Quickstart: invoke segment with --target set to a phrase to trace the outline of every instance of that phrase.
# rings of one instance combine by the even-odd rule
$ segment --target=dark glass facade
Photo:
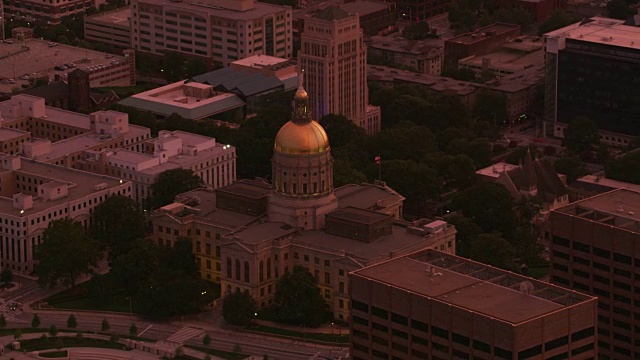
[[[558,57],[557,82],[557,122],[568,124],[576,116],[585,116],[594,120],[598,127],[602,130],[634,136],[640,134],[640,50],[601,43],[594,43],[571,39],[567,39],[565,49],[559,51]]]

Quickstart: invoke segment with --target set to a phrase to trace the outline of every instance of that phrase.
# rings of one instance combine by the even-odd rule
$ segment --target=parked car
[[[58,45],[58,43],[53,42],[49,42],[48,45],[48,47],[54,47]]]
[[[4,42],[8,44],[13,44],[14,42],[14,40],[12,39],[5,39]]]
[[[67,63],[64,65],[68,68],[74,68],[77,66],[73,63]]]
[[[54,67],[56,71],[57,70],[62,71],[68,68],[64,65],[58,65]]]
[[[23,80],[29,80],[30,78],[30,76],[25,74],[26,75],[21,76],[20,79]]]

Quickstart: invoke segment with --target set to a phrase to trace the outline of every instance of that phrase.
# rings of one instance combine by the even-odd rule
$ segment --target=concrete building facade
[[[444,56],[444,41],[440,39],[429,39],[414,41],[408,40],[404,38],[394,37],[373,36],[368,43],[368,50],[370,54],[393,64],[405,68],[409,68],[419,73],[435,75],[440,75],[442,68]]]
[[[379,107],[368,105],[368,92],[366,68],[367,51],[358,17],[336,7],[328,7],[305,21],[305,29],[302,35],[301,49],[298,55],[298,59],[305,76],[309,93],[311,99],[310,110],[313,117],[320,120],[324,115],[332,114],[343,115],[365,130],[369,134],[373,134],[381,130],[381,119]]]
[[[447,68],[458,69],[458,60],[475,55],[481,55],[495,51],[498,47],[519,36],[521,31],[520,26],[511,24],[501,23],[495,23],[475,30],[475,31],[454,37],[445,41],[444,54],[444,66]]]
[[[252,0],[228,0],[189,2],[178,1],[166,2],[159,0],[133,0],[131,4],[131,40],[133,48],[140,51],[159,55],[167,51],[172,51],[226,65],[233,61],[258,54],[288,58],[292,57],[292,11],[290,7],[269,4]]]
[[[13,18],[21,20],[34,21],[57,24],[61,22],[62,17],[86,12],[90,8],[97,8],[102,4],[107,2],[103,0],[62,0],[54,2],[44,2],[32,0],[10,0],[8,1],[3,1],[5,7],[4,12],[9,18]]]
[[[551,264],[550,279],[554,284],[571,288],[598,297],[598,337],[599,359],[637,359],[640,355],[640,294],[639,282],[640,276],[640,193],[624,189],[619,189],[572,203],[551,213],[551,231],[550,260]]]
[[[319,279],[319,287],[335,318],[347,320],[349,311],[349,288],[348,273],[367,265],[426,248],[434,248],[451,253],[455,252],[455,228],[442,220],[420,220],[408,222],[402,220],[404,198],[383,183],[352,185],[333,188],[333,165],[328,138],[322,126],[310,118],[309,97],[301,85],[296,93],[293,119],[281,128],[274,141],[273,174],[273,185],[261,179],[240,181],[216,190],[197,190],[178,196],[175,203],[163,207],[152,215],[153,239],[162,245],[171,245],[179,236],[191,236],[202,278],[221,283],[222,296],[237,291],[249,291],[261,309],[273,305],[276,283],[280,276],[300,264]]]
[[[0,220],[3,230],[0,239],[0,250],[3,266],[22,273],[32,273],[35,265],[34,252],[36,246],[42,242],[42,233],[51,221],[68,218],[80,223],[87,229],[91,225],[94,208],[112,195],[130,196],[132,187],[130,182],[118,178],[85,172],[23,158],[3,153],[0,157]]]
[[[354,271],[349,276],[351,284],[351,316],[350,320],[351,340],[351,358],[355,360],[374,359],[570,359],[594,359],[597,353],[596,330],[597,302],[595,298],[453,255],[429,249]]]
[[[130,26],[131,11],[130,7],[126,7],[89,16],[84,18],[84,30],[85,40],[97,42],[113,46],[113,47],[123,49],[131,48],[131,24]]]

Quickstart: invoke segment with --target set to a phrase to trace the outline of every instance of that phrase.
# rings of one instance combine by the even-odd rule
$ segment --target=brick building
[[[395,26],[397,18],[396,4],[391,2],[368,0],[357,0],[359,1],[348,2],[340,6],[340,8],[352,14],[359,15],[360,25],[365,36],[372,36],[377,35],[381,32]]]
[[[495,51],[498,47],[515,38],[520,36],[521,30],[519,25],[500,23],[495,23],[484,27],[479,28],[472,32],[460,35],[452,38],[445,41],[444,52],[444,67],[448,68],[457,69],[458,64],[458,60],[474,55],[481,55]]]
[[[499,7],[510,8],[522,8],[526,10],[531,14],[534,21],[539,22],[545,20],[554,10],[566,8],[567,0],[497,0],[495,4]]]
[[[351,285],[350,352],[352,360],[377,359],[542,359],[568,359],[579,360],[594,359],[597,351],[596,328],[597,303],[596,298],[449,254],[430,249],[354,271],[349,276]]]

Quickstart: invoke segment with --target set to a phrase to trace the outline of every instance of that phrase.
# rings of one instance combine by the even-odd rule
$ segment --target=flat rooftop
[[[394,259],[356,271],[353,275],[365,278],[398,288],[459,307],[516,325],[556,311],[575,304],[594,300],[594,298],[574,291],[564,289],[550,284],[435,250],[431,249]]]
[[[65,167],[40,162],[25,158],[21,158],[21,168],[18,170],[0,170],[0,173],[13,172],[17,177],[21,174],[30,174],[40,176],[48,179],[57,183],[69,184],[69,195],[55,200],[43,201],[34,195],[33,208],[24,211],[21,215],[19,209],[14,208],[12,198],[4,197],[0,197],[0,213],[15,216],[28,216],[73,200],[83,198],[95,192],[94,186],[103,183],[107,184],[107,188],[112,188],[122,186],[121,179],[104,175],[100,175]],[[129,184],[125,179],[124,185]]]
[[[358,208],[352,207],[346,207],[327,214],[328,217],[333,217],[346,220],[351,221],[357,222],[363,224],[372,224],[390,217],[390,215],[366,210]]]
[[[513,43],[508,43],[508,48],[503,47],[497,51],[487,54],[460,59],[458,63],[462,65],[471,65],[478,68],[482,68],[484,59],[490,60],[489,68],[492,69],[513,73],[527,69],[534,66],[540,66],[544,65],[545,58],[545,54],[542,48],[542,41],[530,46],[527,50],[516,50],[511,44]],[[522,43],[515,43],[521,46]]]
[[[394,202],[398,202],[404,200],[404,197],[389,187],[375,184],[348,184],[335,189],[335,193],[339,203],[339,208],[349,207],[353,207],[361,209],[374,210],[379,209],[382,205]]]
[[[621,47],[635,49],[640,49],[640,27],[624,25],[622,20],[594,17],[591,22],[583,24],[581,23],[573,24],[568,26],[545,34],[546,37],[565,37],[580,41]]]
[[[170,157],[167,161],[158,165],[139,171],[141,173],[151,175],[159,174],[167,170],[179,168],[183,168],[187,165],[194,163],[198,163],[205,161],[213,156],[225,153],[230,150],[224,148],[224,144],[217,144],[213,147],[208,149],[198,151],[196,155],[182,154]]]
[[[503,23],[496,23],[477,29],[471,32],[459,35],[445,41],[450,42],[469,44],[484,40],[488,37],[485,35],[489,32],[496,32],[496,36],[505,32],[520,28],[520,26],[518,25]]]
[[[626,182],[615,180],[600,176],[592,175],[587,175],[580,178],[575,181],[577,183],[584,183],[597,185],[614,189],[625,189],[636,192],[640,193],[640,184],[634,184]]]
[[[615,227],[631,231],[640,234],[640,193],[625,189],[618,189],[572,203],[564,207],[556,209],[555,211],[586,219],[600,222]]]
[[[256,181],[246,180],[241,180],[234,183],[224,187],[217,189],[217,191],[222,192],[238,195],[245,197],[249,197],[255,199],[262,198],[271,194],[271,188],[265,183],[262,185]]]
[[[99,23],[122,27],[130,27],[130,23],[131,11],[130,6],[122,9],[109,12],[106,12],[86,17],[84,21],[87,22]]]
[[[29,133],[30,132],[13,129],[8,128],[0,127],[0,141],[5,141],[13,139],[17,137],[19,137]]]
[[[232,64],[249,67],[253,67],[260,68],[268,66],[272,66],[280,64],[289,62],[289,60],[287,59],[266,55],[256,55],[238,60],[232,62]]]
[[[497,178],[503,173],[519,167],[517,165],[513,165],[505,162],[500,162],[490,166],[476,171],[476,174],[493,178]]]
[[[169,116],[174,112],[188,119],[200,119],[215,115],[226,111],[244,106],[244,101],[234,93],[222,93],[214,91],[212,96],[207,98],[200,98],[185,95],[185,85],[184,80],[174,83],[133,95],[120,101],[119,104],[149,111],[153,113]]]
[[[0,92],[11,93],[12,87],[19,87],[24,84],[28,84],[28,80],[20,80],[21,75],[33,76],[35,72],[38,78],[47,75],[52,79],[54,74],[63,75],[76,69],[74,68],[61,71],[55,70],[55,66],[68,63],[74,63],[79,67],[83,68],[100,64],[109,64],[111,60],[124,62],[124,57],[116,55],[109,59],[105,57],[107,53],[61,44],[54,47],[48,47],[48,41],[34,38],[23,41],[16,41],[12,44],[0,43],[0,55],[10,54],[12,55],[0,59]],[[16,84],[5,84],[2,80],[15,77]],[[29,48],[25,52],[22,47],[23,44]]]
[[[201,4],[186,2],[167,2],[164,0],[143,0],[140,4],[151,4],[162,7],[169,11],[176,9],[183,9],[192,13],[197,13],[207,17],[213,15],[217,18],[223,18],[237,20],[248,20],[260,18],[278,12],[290,9],[290,7],[254,1],[254,6],[252,9],[244,11],[239,11],[205,4]]]
[[[390,5],[389,3],[376,1],[359,0],[341,5],[340,6],[341,9],[346,11],[353,15],[363,16],[380,11],[388,9]]]

